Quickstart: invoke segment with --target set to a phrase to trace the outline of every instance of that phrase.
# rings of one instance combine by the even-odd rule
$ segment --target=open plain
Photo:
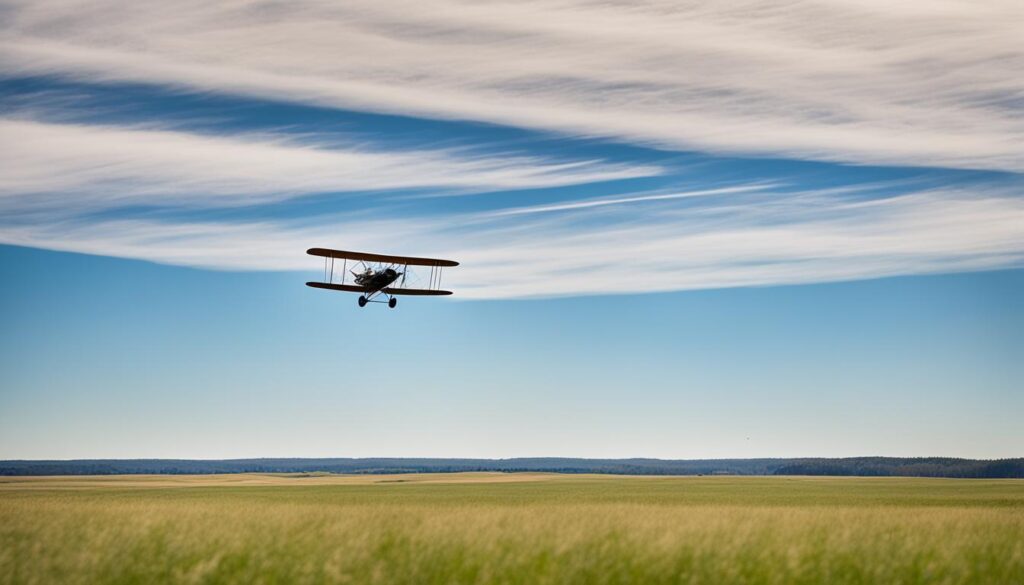
[[[1024,583],[1024,481],[875,478],[745,477],[633,477],[582,475],[473,473],[343,476],[315,474],[183,476],[0,477],[0,583],[745,583]]]

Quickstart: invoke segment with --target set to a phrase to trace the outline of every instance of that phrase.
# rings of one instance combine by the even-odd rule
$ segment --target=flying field
[[[623,476],[535,473],[352,475],[294,473],[276,474],[0,477],[0,584],[249,583],[452,584],[619,584],[862,585],[875,583],[977,585],[1020,583],[1024,570],[1024,481],[912,478],[677,476]]]

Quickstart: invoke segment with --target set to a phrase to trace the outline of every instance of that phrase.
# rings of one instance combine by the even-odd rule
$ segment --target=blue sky
[[[1024,255],[1024,66],[1011,3],[951,3],[928,7],[824,2],[718,7],[569,3],[387,5],[371,3],[190,4],[166,15],[161,8],[111,0],[85,8],[45,2],[6,2],[0,66],[0,318],[0,457],[483,456],[702,457],[884,455],[1015,456],[1024,446],[1014,415],[1023,409]],[[449,257],[463,263],[444,277],[453,299],[403,299],[398,310],[357,307],[353,298],[301,286],[323,270],[304,250],[312,246]]]

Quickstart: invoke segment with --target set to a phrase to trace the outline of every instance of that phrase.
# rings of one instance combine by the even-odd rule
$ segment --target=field
[[[537,474],[439,474],[384,476],[269,475],[0,478],[0,583],[706,583],[1024,583],[1024,481],[872,478],[638,477]]]

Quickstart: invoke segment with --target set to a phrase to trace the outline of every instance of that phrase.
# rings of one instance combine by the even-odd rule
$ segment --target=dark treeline
[[[951,458],[914,458],[858,457],[854,458],[744,459],[685,460],[629,459],[522,458],[508,459],[353,458],[195,460],[149,459],[121,460],[36,460],[0,461],[0,475],[71,475],[252,473],[301,473],[320,472],[354,474],[393,473],[458,472],[476,471],[588,473],[643,475],[820,475],[843,476],[899,476],[973,478],[1024,478],[1024,458],[993,460],[978,460]]]
[[[1024,478],[1024,459],[974,460],[951,458],[902,458],[862,457],[842,459],[806,459],[794,460],[777,468],[773,473],[779,475],[887,476],[939,477],[962,478]]]

